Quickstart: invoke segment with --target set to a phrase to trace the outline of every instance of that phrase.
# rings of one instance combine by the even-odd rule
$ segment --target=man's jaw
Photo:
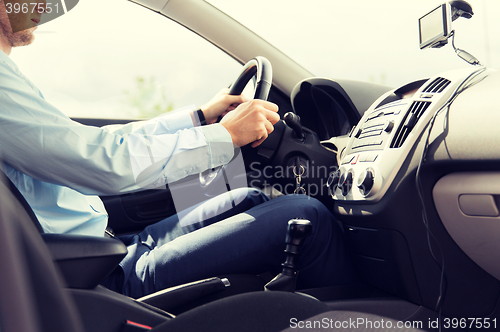
[[[33,42],[35,37],[34,36],[33,31],[37,28],[35,27],[33,28],[27,29],[22,31],[16,32],[12,41],[12,46],[14,47],[25,46],[29,45]]]
[[[35,37],[33,33],[33,31],[37,28],[35,27],[32,28],[8,34],[5,36],[7,41],[11,48],[14,47],[25,46],[29,45],[34,41]]]
[[[23,46],[31,44],[35,38],[33,33],[36,29],[40,21],[40,17],[38,16],[31,18],[31,22],[33,23],[33,27],[20,31],[13,33],[9,19],[5,11],[2,13],[0,13],[0,37],[2,37],[0,41],[0,47],[6,54],[10,54],[11,49],[12,47]]]

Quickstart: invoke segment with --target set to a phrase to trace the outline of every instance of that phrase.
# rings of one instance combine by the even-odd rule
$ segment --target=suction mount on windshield
[[[479,60],[469,53],[465,51],[455,47],[454,40],[455,32],[452,28],[452,22],[461,17],[469,19],[474,15],[471,5],[463,0],[454,0],[440,5],[419,19],[419,27],[420,49],[433,48],[439,48],[448,44],[448,39],[452,37],[452,45],[456,54],[461,58],[470,64],[475,65],[480,65]]]

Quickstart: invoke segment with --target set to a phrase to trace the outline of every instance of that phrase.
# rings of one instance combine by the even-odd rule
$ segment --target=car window
[[[166,111],[194,104],[200,106],[233,81],[241,69],[241,65],[211,44],[174,22],[154,12],[130,2],[121,0],[84,0],[65,15],[40,26],[35,33],[35,42],[27,47],[14,48],[11,55],[24,74],[38,86],[47,100],[71,117],[117,118],[151,117]]]

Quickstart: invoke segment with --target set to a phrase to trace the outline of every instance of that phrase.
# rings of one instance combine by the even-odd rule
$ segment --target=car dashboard
[[[496,71],[477,66],[442,73],[428,79],[415,81],[384,93],[364,112],[359,121],[347,135],[322,141],[322,145],[329,150],[335,145],[338,166],[325,180],[329,195],[327,204],[342,223],[353,260],[363,280],[394,295],[443,313],[449,317],[497,317],[499,313],[500,283],[498,244],[499,229],[500,175],[497,168],[500,157],[496,144],[500,138],[495,123],[498,123],[498,85],[500,74]]]

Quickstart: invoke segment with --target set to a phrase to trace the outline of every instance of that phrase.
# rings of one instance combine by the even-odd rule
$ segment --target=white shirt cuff
[[[218,123],[214,124],[200,127],[209,145],[210,151],[211,161],[212,167],[216,167],[227,163],[231,160],[234,154],[234,148],[231,136],[224,126]]]

